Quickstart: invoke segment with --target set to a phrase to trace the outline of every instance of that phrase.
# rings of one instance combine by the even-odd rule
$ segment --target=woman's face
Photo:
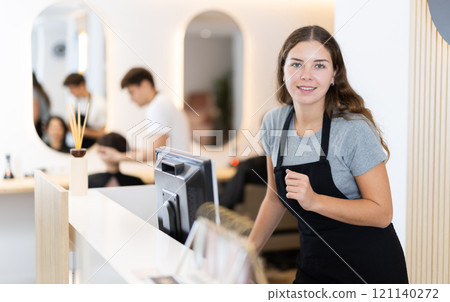
[[[283,70],[286,87],[293,100],[294,104],[296,103],[306,105],[315,104],[319,102],[325,102],[325,96],[331,84],[334,80],[335,72],[333,68],[333,63],[330,55],[327,49],[320,43],[316,41],[306,41],[299,43],[289,51]]]
[[[60,120],[54,118],[49,121],[47,128],[47,132],[50,139],[50,140],[59,142],[63,140],[65,135],[63,125],[62,125]]]

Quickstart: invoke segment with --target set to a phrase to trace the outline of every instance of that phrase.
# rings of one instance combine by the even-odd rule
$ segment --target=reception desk
[[[69,228],[71,247],[71,267],[73,283],[145,283],[145,276],[174,275],[185,251],[189,258],[193,252],[157,228],[157,209],[155,195],[155,187],[151,185],[141,186],[98,189],[88,189],[88,196],[82,197],[69,196]]]
[[[0,283],[36,283],[35,260],[35,240],[34,197],[35,181],[34,177],[18,177],[11,180],[0,180],[0,246],[6,247],[0,252]],[[132,209],[143,220],[142,209],[147,197],[145,193],[137,194],[137,199],[133,200],[127,197],[127,190],[132,190],[130,186],[117,188],[98,189],[102,194],[106,194],[113,201],[119,202],[122,200],[129,200],[122,205]],[[151,183],[154,182],[153,173],[153,168],[146,165],[131,162],[124,164],[122,168],[126,171],[132,172],[143,177],[144,180]],[[216,169],[219,182],[224,181],[232,177],[235,172],[234,168],[225,167]],[[68,176],[54,175],[48,175],[51,180],[65,188],[68,188]],[[118,198],[123,195],[125,198]],[[142,200],[141,204],[138,200]]]

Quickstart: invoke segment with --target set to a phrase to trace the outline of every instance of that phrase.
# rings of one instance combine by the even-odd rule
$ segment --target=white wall
[[[33,193],[24,193],[20,194],[4,194],[0,195],[0,284],[5,283],[35,283],[35,241]]]
[[[105,36],[103,26],[100,20],[94,12],[89,12],[87,18],[87,32],[89,36],[88,47],[89,54],[88,55],[88,68],[85,74],[89,91],[93,94],[104,96],[106,95],[106,82],[105,75],[106,77],[105,58]]]
[[[373,111],[375,120],[384,132],[384,138],[386,139],[391,152],[391,158],[387,164],[394,206],[394,217],[393,222],[403,247],[405,247],[406,233],[407,150],[409,63],[409,52],[410,0],[404,0],[395,1],[387,0],[368,1],[364,0],[336,0],[335,23],[336,38],[342,49],[350,83],[365,100],[369,108]]]

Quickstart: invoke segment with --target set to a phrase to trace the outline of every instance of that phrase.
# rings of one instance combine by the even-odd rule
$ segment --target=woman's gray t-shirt
[[[349,199],[359,199],[361,196],[354,177],[364,174],[380,163],[386,160],[386,155],[382,147],[378,133],[371,122],[360,114],[347,114],[346,118],[338,117],[331,120],[329,147],[327,158],[329,162],[334,183],[339,190]],[[297,165],[318,161],[321,153],[321,139],[322,129],[316,133],[307,133],[302,137],[297,135],[294,124],[294,118],[291,119],[287,137],[287,146],[285,150],[282,165]],[[282,129],[291,106],[282,106],[269,111],[264,117],[260,133],[260,139],[267,155],[271,157],[273,165],[275,168],[279,149]]]

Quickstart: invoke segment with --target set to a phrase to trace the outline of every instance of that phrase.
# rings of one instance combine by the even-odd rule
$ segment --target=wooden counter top
[[[4,179],[0,179],[0,194],[12,194],[34,192],[34,177],[22,177],[24,178]],[[154,171],[152,167],[136,163],[128,163],[121,165],[122,173],[134,176],[139,177],[147,184],[154,184]],[[217,178],[219,182],[224,182],[233,177],[236,172],[236,168],[231,167],[217,168]],[[49,176],[51,180],[67,189],[69,185],[69,179],[68,175],[60,175],[58,176]]]
[[[34,177],[23,177],[25,178],[3,179],[0,180],[0,194],[7,194],[24,193],[33,192],[34,190],[35,182]],[[69,180],[68,176],[55,176],[51,177],[51,180],[58,184],[67,189],[69,185]]]

